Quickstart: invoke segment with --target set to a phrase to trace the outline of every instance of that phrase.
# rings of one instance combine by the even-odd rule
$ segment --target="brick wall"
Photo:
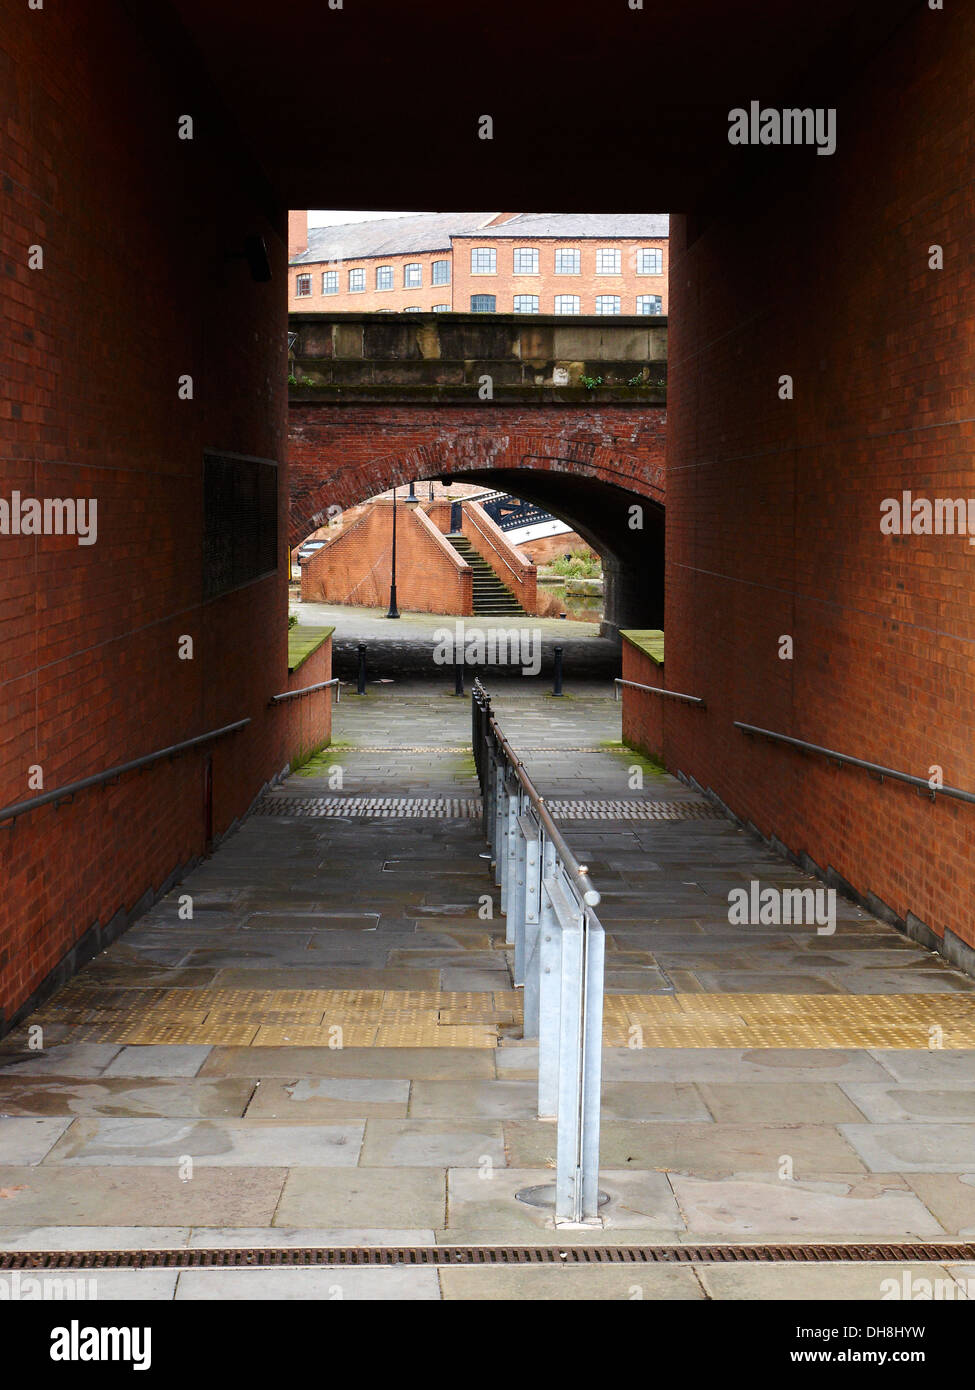
[[[495,484],[527,496],[531,473],[574,474],[628,489],[659,503],[664,501],[663,453],[667,411],[665,407],[509,405],[487,402],[472,406],[390,405],[326,405],[292,400],[288,423],[291,545],[297,545],[316,527],[316,515],[326,515],[329,505],[352,506],[395,485],[446,473],[463,481],[465,474],[493,469],[507,474]]]
[[[526,613],[531,615],[537,613],[537,574],[535,565],[510,544],[502,531],[477,502],[466,502],[462,509],[462,532],[482,559],[486,561],[503,584],[517,599]]]
[[[664,726],[669,700],[627,687],[622,688],[622,742],[658,761],[662,760],[665,743]],[[624,633],[621,645],[622,679],[644,685],[661,687],[665,685],[663,665],[654,660],[646,651],[626,638]]]
[[[287,687],[285,395],[285,217],[186,68],[181,35],[167,33],[165,14],[115,4],[35,12],[17,0],[0,0],[0,51],[6,116],[0,132],[5,228],[0,454],[1,496],[96,498],[98,542],[81,548],[71,536],[0,537],[0,807],[28,798],[30,766],[41,766],[45,791],[247,716],[250,728],[213,745],[213,833],[223,832],[308,735],[308,721],[324,717],[324,695],[268,710],[268,698]],[[199,751],[27,815],[0,830],[0,1029],[79,944],[79,957],[204,848],[204,753]],[[279,460],[280,561],[278,573],[206,604],[201,601],[203,447]],[[244,232],[265,237],[276,281],[254,284],[239,253]],[[178,115],[196,115],[194,140],[177,140]],[[177,399],[178,378],[193,377],[193,400]],[[27,268],[32,245],[43,246],[44,269]],[[178,659],[181,637],[193,637],[193,660]]]
[[[636,296],[653,294],[662,298],[661,314],[668,314],[669,243],[667,238],[625,239],[550,239],[528,238],[520,242],[509,237],[493,238],[480,232],[470,236],[453,238],[453,307],[459,312],[470,312],[472,295],[493,294],[497,313],[513,312],[515,295],[538,296],[538,313],[555,314],[555,296],[570,295],[579,297],[581,315],[597,314],[596,296],[619,296],[621,315],[637,314]],[[471,274],[471,248],[495,247],[498,274]],[[639,248],[658,248],[662,254],[661,275],[637,275],[636,254]],[[538,274],[513,274],[513,251],[520,247],[538,249]],[[555,274],[555,248],[580,250],[580,271],[578,275]],[[620,274],[596,274],[597,248],[620,249]]]
[[[302,567],[302,600],[387,608],[390,591],[392,535],[392,502],[376,501],[365,510],[359,520],[313,555]],[[472,576],[470,568],[442,537],[420,506],[397,505],[397,607],[402,611],[448,613],[463,616],[472,613]]]
[[[923,6],[863,73],[838,110],[838,153],[827,159],[797,149],[792,182],[750,183],[747,200],[715,219],[675,220],[669,395],[666,619],[668,684],[706,697],[707,713],[678,707],[666,714],[666,762],[711,787],[734,811],[866,894],[871,891],[901,919],[913,912],[960,959],[975,940],[975,810],[969,805],[927,795],[739,733],[732,720],[749,722],[925,777],[936,764],[949,784],[975,790],[975,759],[970,712],[975,704],[975,639],[971,593],[973,552],[964,536],[882,536],[879,504],[905,489],[931,497],[975,496],[973,261],[975,222],[970,160],[975,131],[975,12],[958,6],[935,12]],[[929,269],[929,246],[944,246],[944,269]],[[782,374],[794,377],[794,400],[778,399]],[[784,634],[794,641],[793,660],[779,659]]]

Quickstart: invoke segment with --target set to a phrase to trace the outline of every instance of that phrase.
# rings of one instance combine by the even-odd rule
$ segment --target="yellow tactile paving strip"
[[[31,1024],[56,1024],[67,1030],[61,1041],[136,1044],[206,1044],[226,1046],[417,1047],[496,1048],[505,1029],[509,1036],[520,1036],[522,995],[517,991],[480,992],[367,990],[87,989],[74,983],[31,1016]],[[666,995],[608,994],[605,999],[603,1041],[613,1047],[975,1049],[975,992],[957,994],[821,995],[707,993]]]

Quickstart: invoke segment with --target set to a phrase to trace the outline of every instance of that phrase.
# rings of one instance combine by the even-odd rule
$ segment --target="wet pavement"
[[[470,704],[436,683],[371,687],[363,699],[347,693],[335,712],[333,745],[290,778],[205,862],[0,1046],[0,1249],[486,1243],[558,1244],[896,1240],[975,1236],[975,982],[840,898],[832,934],[797,925],[733,925],[728,893],[753,881],[781,890],[816,886],[675,779],[619,746],[619,710],[606,683],[575,683],[561,701],[517,681],[495,680],[495,711],[544,795],[565,807],[564,832],[601,891],[607,954],[601,1185],[610,1195],[602,1230],[555,1231],[547,1214],[515,1200],[518,1189],[552,1179],[555,1128],[535,1118],[536,1048],[520,1038],[520,1003],[478,818],[436,810],[478,798],[469,744]],[[671,1267],[121,1271],[98,1274],[101,1298],[319,1297],[408,1298],[872,1298],[910,1266],[694,1266]],[[310,814],[338,798],[412,800],[365,814]],[[964,1282],[975,1270],[925,1265],[915,1274]]]

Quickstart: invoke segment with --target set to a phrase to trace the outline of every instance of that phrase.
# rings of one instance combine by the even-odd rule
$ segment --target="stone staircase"
[[[525,611],[515,596],[502,582],[493,569],[479,554],[468,539],[460,533],[447,533],[446,539],[473,571],[473,611],[475,615],[523,615]]]

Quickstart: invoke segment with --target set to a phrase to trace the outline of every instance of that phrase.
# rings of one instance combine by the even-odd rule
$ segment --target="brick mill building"
[[[534,313],[545,315],[659,315],[668,313],[667,287],[669,220],[666,214],[434,213],[411,214],[363,222],[308,229],[307,211],[291,212],[289,224],[289,311],[465,312]]]

